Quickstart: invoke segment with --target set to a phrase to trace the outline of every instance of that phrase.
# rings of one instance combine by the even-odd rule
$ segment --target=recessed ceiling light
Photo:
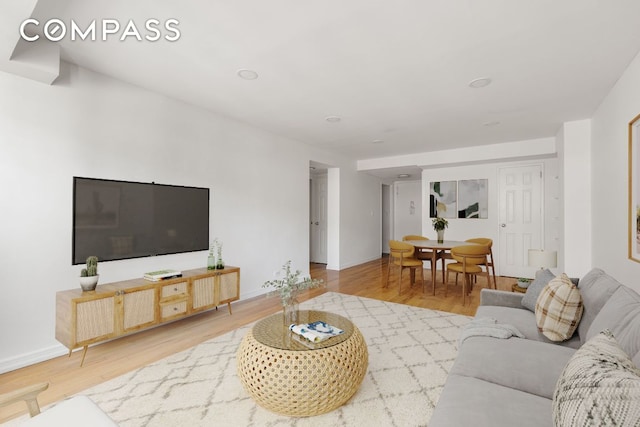
[[[254,80],[258,78],[258,73],[252,70],[248,69],[241,69],[237,71],[237,75],[241,78],[247,80]]]
[[[332,123],[336,123],[341,121],[341,118],[337,116],[329,116],[325,118],[326,121]]]
[[[377,139],[375,140],[373,140],[372,143],[375,144],[380,144],[384,142],[383,140]]]
[[[402,174],[398,174],[397,177],[400,178],[408,178],[412,175],[404,173]]]
[[[493,81],[489,78],[478,78],[473,80],[467,85],[472,88],[482,88],[488,86]]]
[[[491,121],[483,123],[483,126],[490,127],[500,125],[500,122],[498,121]]]

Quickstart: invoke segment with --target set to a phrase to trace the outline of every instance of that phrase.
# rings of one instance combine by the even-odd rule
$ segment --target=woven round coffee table
[[[308,342],[289,331],[282,314],[277,314],[266,318],[256,323],[250,332],[243,338],[237,353],[237,365],[239,378],[247,391],[260,406],[277,413],[290,416],[311,416],[330,412],[347,402],[355,393],[364,379],[368,364],[368,351],[362,334],[352,322],[341,316],[327,312],[302,310],[299,315],[300,323],[307,323],[320,320],[343,330],[344,333],[316,344]]]

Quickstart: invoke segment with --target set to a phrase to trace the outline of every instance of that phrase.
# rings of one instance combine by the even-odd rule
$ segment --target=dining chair
[[[416,258],[422,260],[430,262],[430,267],[433,272],[437,267],[437,261],[442,259],[442,279],[444,283],[445,277],[445,266],[444,251],[430,250],[422,249],[418,249],[415,255]],[[429,240],[429,238],[424,236],[418,235],[403,235],[403,241],[418,240]],[[435,282],[433,285],[433,292],[435,296]],[[435,257],[432,255],[435,251]]]
[[[401,293],[402,279],[402,271],[407,268],[411,269],[414,277],[415,277],[415,271],[419,270],[424,293],[424,284],[423,261],[415,257],[415,249],[413,245],[403,242],[395,240],[389,240],[390,253],[388,265],[387,279],[385,287],[388,287],[391,274],[391,268],[392,264],[399,267],[400,271],[399,278],[399,294]]]
[[[479,265],[486,261],[489,248],[485,245],[474,244],[470,245],[457,246],[451,249],[451,257],[457,262],[448,264],[446,268],[445,297],[447,296],[449,281],[449,272],[455,272],[457,274],[462,273],[464,277],[463,286],[463,305],[466,305],[466,297],[471,292],[473,284],[473,278],[479,274],[488,274],[488,272],[485,273]]]
[[[479,244],[488,246],[489,253],[488,253],[486,261],[480,265],[485,267],[487,274],[487,280],[491,288],[491,283],[490,276],[493,278],[493,289],[497,289],[497,284],[495,272],[495,267],[494,260],[492,252],[492,248],[493,240],[489,238],[473,238],[465,240],[466,242]],[[491,275],[488,274],[491,268]]]

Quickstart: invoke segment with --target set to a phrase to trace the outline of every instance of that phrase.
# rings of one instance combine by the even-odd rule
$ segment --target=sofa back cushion
[[[640,358],[640,295],[629,288],[625,286],[620,286],[609,299],[594,319],[586,335],[587,340],[591,339],[603,330],[608,329],[612,332],[621,348],[637,363]]]
[[[581,318],[583,309],[581,296],[579,291],[575,285],[570,280],[564,273],[549,282],[542,291],[536,303],[535,312],[536,323],[540,332],[549,339],[555,342],[565,341],[571,338],[576,330]]]
[[[594,268],[583,277],[578,284],[578,288],[581,294],[583,302],[584,310],[581,321],[578,327],[578,332],[582,345],[587,341],[587,333],[594,319],[611,296],[621,285],[620,283],[600,269]],[[600,333],[599,329],[596,333]]]

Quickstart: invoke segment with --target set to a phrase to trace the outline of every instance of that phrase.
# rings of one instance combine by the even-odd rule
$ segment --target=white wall
[[[436,233],[433,229],[429,215],[429,187],[431,181],[452,181],[474,179],[488,179],[489,210],[487,219],[448,219],[449,225],[445,232],[445,240],[464,240],[475,237],[486,237],[494,240],[493,252],[496,263],[496,274],[500,274],[500,250],[499,239],[500,235],[499,214],[499,186],[498,177],[499,169],[503,167],[536,164],[542,164],[544,171],[544,202],[545,206],[544,245],[545,249],[558,250],[558,221],[552,219],[556,216],[558,201],[551,199],[557,194],[554,190],[559,184],[556,178],[558,174],[558,162],[556,158],[548,158],[525,161],[478,164],[424,169],[422,176],[423,191],[422,196],[423,210],[422,219],[423,223],[422,234],[432,239],[437,239]],[[558,269],[563,268],[560,264]]]
[[[557,141],[560,170],[560,197],[563,202],[560,214],[563,232],[558,257],[559,264],[564,266],[563,270],[571,277],[582,277],[592,268],[591,251],[591,181],[591,120],[582,120],[564,123],[557,137]]]
[[[422,235],[422,181],[398,181],[393,184],[393,204],[394,208],[393,223],[393,235],[395,240],[401,240],[404,235]]]
[[[640,291],[640,264],[628,259],[628,161],[628,123],[640,113],[640,53],[632,62],[594,114],[591,121],[592,139],[591,171],[592,183],[592,264],[605,270],[621,282],[637,291]]]
[[[355,265],[380,255],[380,180],[355,172],[355,163],[185,104],[68,64],[63,64],[62,77],[51,86],[0,72],[0,190],[3,231],[0,246],[0,265],[3,294],[0,304],[0,373],[66,352],[54,338],[56,291],[78,287],[79,266],[71,266],[72,176],[80,176],[206,187],[211,188],[211,237],[217,237],[224,243],[223,258],[227,264],[241,266],[241,299],[265,293],[261,286],[289,258],[298,269],[308,271],[309,235],[309,160],[319,161],[339,168],[340,198],[336,216],[341,223],[334,235],[339,252],[338,266]],[[139,276],[144,272],[160,268],[188,269],[206,265],[206,252],[100,263],[101,284]]]
[[[393,207],[392,185],[382,185],[382,252],[386,254],[390,254],[389,241],[392,237],[393,227],[393,215],[392,211]]]
[[[340,171],[341,182],[340,191],[340,264],[339,269],[343,269],[357,265],[364,262],[380,258],[382,251],[381,241],[382,229],[381,207],[382,199],[382,185],[379,179],[364,173],[360,173],[355,170],[355,162],[352,162],[352,169]]]

